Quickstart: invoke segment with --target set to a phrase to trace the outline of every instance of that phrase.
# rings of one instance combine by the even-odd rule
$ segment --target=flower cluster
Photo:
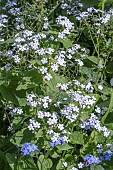
[[[84,157],[84,165],[87,166],[92,165],[90,164],[96,163],[96,164],[100,163],[100,159],[98,157],[88,154],[85,156]]]
[[[3,119],[1,126],[1,138],[9,139],[13,145],[18,144],[22,155],[30,155],[31,158],[26,159],[25,163],[30,160],[35,168],[35,162],[38,162],[35,169],[47,165],[47,169],[64,169],[69,170],[90,169],[90,165],[102,164],[102,160],[107,165],[106,161],[111,161],[113,154],[113,144],[110,142],[113,136],[112,132],[111,121],[109,124],[109,118],[110,114],[113,110],[112,103],[113,93],[112,84],[110,80],[113,74],[112,66],[113,62],[112,56],[113,50],[112,36],[113,32],[112,25],[113,11],[112,9],[104,11],[93,7],[88,8],[81,3],[81,0],[60,0],[62,1],[42,0],[31,1],[7,0],[6,3],[0,0],[0,4],[2,4],[2,8],[0,16],[1,45],[0,58],[0,99],[1,120]],[[22,156],[18,155],[19,161],[22,165],[22,169],[29,168],[26,164],[24,165]],[[22,137],[25,141],[30,141],[28,134],[32,134],[32,142],[24,142],[21,148]],[[39,151],[35,159],[33,151]],[[9,131],[4,133],[4,126]],[[108,119],[104,119],[109,112]],[[38,146],[33,144],[37,142]],[[102,145],[100,142],[102,139]],[[55,164],[53,164],[55,159]]]
[[[54,140],[56,139],[52,138],[53,140],[50,141],[50,144],[52,147],[57,145],[64,144],[64,138],[62,137],[58,137],[56,141]]]
[[[35,119],[33,118],[29,120],[30,122],[29,126],[28,127],[29,130],[33,130],[32,131],[40,128],[40,123],[35,121]]]
[[[101,131],[103,131],[105,137],[108,137],[110,133],[110,132],[105,126],[103,127],[100,125],[100,121],[99,121],[97,116],[92,113],[90,118],[84,121],[84,119],[81,125],[80,126],[80,127],[85,129],[86,130],[87,130],[91,128],[95,128],[96,130],[100,132]]]
[[[113,152],[112,152],[109,150],[105,151],[102,155],[102,157],[101,155],[99,159],[102,161],[105,160],[107,161],[110,161],[112,156],[113,156]]]
[[[56,20],[57,24],[62,25],[63,28],[64,26],[64,30],[61,32],[59,32],[58,37],[63,39],[66,35],[70,34],[70,30],[73,30],[74,28],[74,24],[70,22],[68,18],[64,16],[58,16]]]
[[[28,155],[29,155],[33,152],[38,150],[38,149],[37,145],[27,142],[23,144],[22,143],[21,152],[23,156]]]

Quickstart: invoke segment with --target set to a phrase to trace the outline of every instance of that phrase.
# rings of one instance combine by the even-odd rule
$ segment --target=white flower
[[[81,161],[78,165],[79,168],[83,168],[84,166],[84,165]]]
[[[101,90],[103,89],[103,86],[102,85],[98,85],[98,89]]]
[[[52,129],[50,130],[49,131],[48,129],[47,134],[53,134],[54,132]]]
[[[28,127],[29,130],[34,130],[34,128],[32,124],[31,123]]]
[[[104,22],[104,24],[108,22],[110,18],[110,14],[106,14],[106,17],[105,15],[102,21],[103,24]]]
[[[30,118],[30,123],[28,127],[29,130],[33,130],[41,128],[40,127],[40,123],[36,122],[34,118],[32,118],[31,120]]]
[[[47,68],[43,66],[40,68],[41,73],[43,74],[47,73]]]
[[[37,105],[37,102],[36,101],[32,101],[28,103],[30,104],[29,105],[33,106],[34,107],[38,106]]]
[[[66,57],[69,59],[73,58],[72,57],[72,55],[70,54]]]
[[[43,113],[45,114],[45,117],[50,117],[52,115],[48,112]]]
[[[48,58],[42,58],[41,61],[44,65],[45,64],[48,62],[47,59]]]
[[[51,67],[53,71],[58,71],[58,64],[53,64]]]
[[[44,23],[43,27],[44,29],[48,29],[49,25],[49,23],[47,22],[45,23]]]
[[[66,66],[66,60],[65,62],[64,58],[62,58],[59,56],[57,60],[57,63],[62,66]]]
[[[9,131],[13,130],[13,124],[11,123],[7,130]]]
[[[49,118],[47,122],[49,125],[53,125],[57,123],[57,118]]]
[[[23,112],[23,110],[21,109],[17,109],[17,112],[20,116]]]
[[[38,118],[39,118],[43,119],[44,117],[44,115],[42,111],[38,111]]]
[[[63,138],[66,143],[68,143],[70,141],[68,137],[66,136],[63,137]]]
[[[101,111],[100,107],[96,107],[95,112],[100,113],[101,113]]]
[[[44,77],[45,79],[49,81],[49,80],[53,79],[52,78],[51,74],[47,73]]]
[[[58,124],[58,128],[61,130],[65,129],[64,128],[64,125],[62,124]]]
[[[79,59],[74,60],[77,61],[80,66],[83,66],[85,64]]]
[[[44,108],[48,108],[48,103],[46,102],[44,102],[43,105]]]
[[[13,56],[15,64],[16,63],[20,63],[20,57],[19,59],[18,55],[14,55],[16,56]]]
[[[63,32],[59,32],[58,37],[62,39],[65,37],[65,33]]]
[[[79,169],[74,167],[69,170],[77,170]]]
[[[64,167],[67,167],[68,166],[67,162],[63,162]]]

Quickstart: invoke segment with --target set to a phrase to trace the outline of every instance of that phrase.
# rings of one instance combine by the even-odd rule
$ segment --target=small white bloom
[[[51,74],[47,73],[44,77],[45,79],[49,81],[49,80],[53,79],[52,78]]]
[[[67,162],[63,162],[64,167],[67,167],[68,166]]]
[[[61,130],[65,129],[64,128],[64,125],[62,124],[58,124],[58,128]]]
[[[58,64],[53,64],[51,67],[53,71],[58,71]]]
[[[46,102],[44,102],[43,105],[44,108],[48,108],[48,103]]]
[[[98,89],[101,90],[103,90],[103,86],[102,85],[98,85]]]
[[[53,134],[54,132],[52,129],[50,130],[49,131],[48,129],[47,134]]]
[[[47,73],[47,68],[43,66],[40,68],[41,73],[43,74]]]
[[[45,64],[48,62],[47,59],[48,58],[42,58],[41,61],[44,65]]]
[[[79,168],[83,168],[84,166],[84,165],[81,161],[78,165]]]
[[[69,170],[77,170],[79,169],[74,167]]]

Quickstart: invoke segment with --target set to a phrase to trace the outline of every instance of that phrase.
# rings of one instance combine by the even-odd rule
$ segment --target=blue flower
[[[31,153],[32,152],[39,149],[38,148],[35,144],[34,144],[27,142],[23,144],[21,150],[22,155],[26,156],[24,155],[30,155]]]
[[[107,152],[106,150],[100,158],[103,157],[103,160],[109,160],[110,162],[112,155],[113,157],[113,152],[112,152],[109,150],[107,150]]]
[[[50,144],[52,147],[53,147],[60,144],[64,144],[64,142],[65,142],[63,137],[59,137],[57,141],[53,142],[51,139]]]
[[[85,166],[89,166],[90,164],[97,163],[97,165],[100,161],[98,157],[88,154],[85,156],[84,157]]]

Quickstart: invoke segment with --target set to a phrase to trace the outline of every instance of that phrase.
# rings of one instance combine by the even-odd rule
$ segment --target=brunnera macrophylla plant
[[[52,170],[109,170],[113,170],[113,144],[112,140],[113,136],[113,62],[113,45],[112,41],[113,15],[113,10],[109,5],[107,8],[102,0],[102,8],[84,6],[84,1],[64,0],[53,1],[49,0],[26,1],[10,0],[6,1],[0,1],[1,6],[0,21],[0,26],[1,36],[0,43],[1,47],[0,54],[0,108],[1,112],[0,127],[0,143],[0,152],[1,168],[16,170],[23,169]]]

